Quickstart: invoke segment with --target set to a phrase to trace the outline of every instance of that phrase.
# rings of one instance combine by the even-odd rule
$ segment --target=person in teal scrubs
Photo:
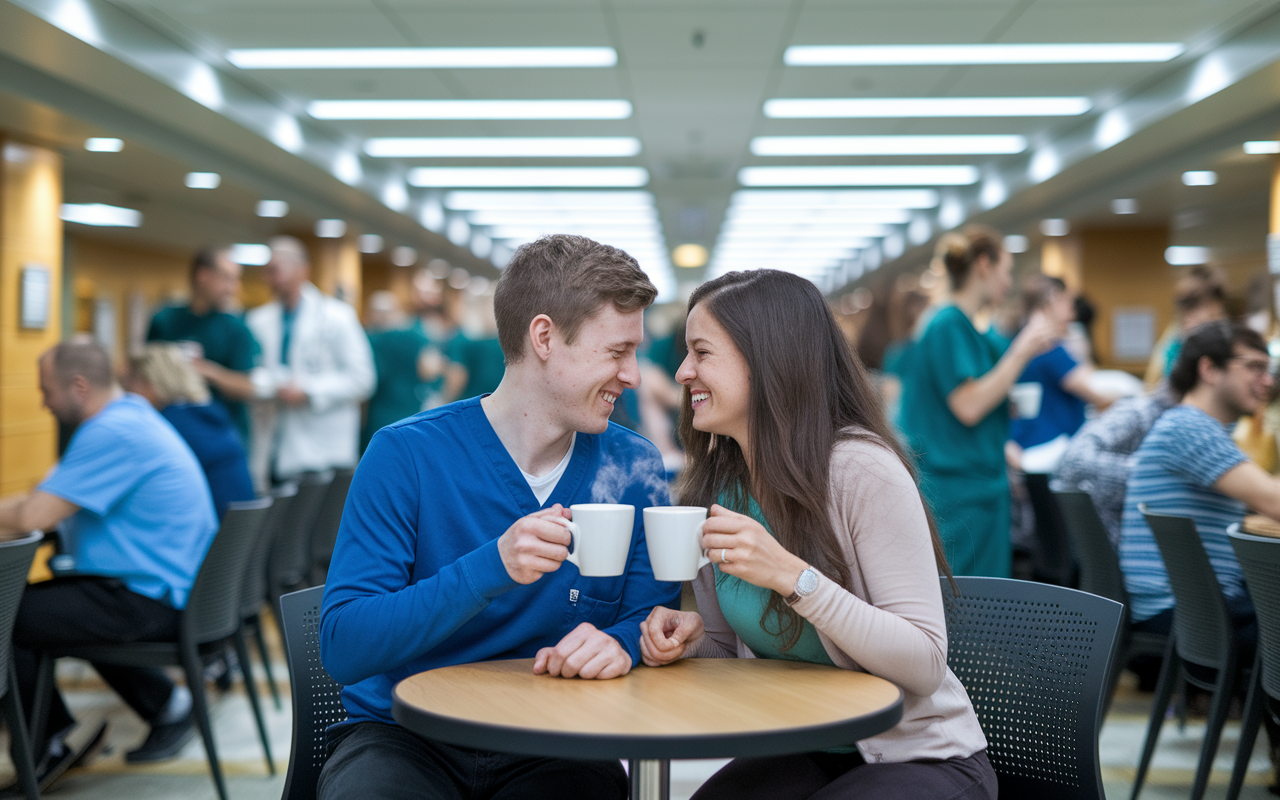
[[[949,564],[956,575],[1007,577],[1011,576],[1010,499],[1004,454],[1010,428],[1008,393],[1030,360],[1053,344],[1052,325],[1041,315],[1035,315],[1011,343],[989,328],[979,329],[974,320],[1004,299],[1012,285],[1012,261],[996,231],[972,226],[939,242],[938,256],[946,268],[950,284],[950,301],[936,309],[920,333],[904,366],[900,425],[920,470],[921,486],[938,526]]]
[[[986,741],[966,692],[946,665],[946,625],[939,578],[948,568],[906,456],[897,444],[872,381],[850,347],[818,287],[798,275],[768,269],[729,273],[700,286],[691,296],[686,331],[688,354],[675,376],[684,387],[680,432],[689,460],[678,489],[681,504],[709,507],[700,542],[710,557],[693,582],[699,612],[655,609],[641,628],[640,651],[647,666],[658,667],[684,657],[779,659],[871,673],[896,683],[905,693],[901,722],[888,732],[821,751],[731,761],[699,788],[692,800],[802,800],[813,797],[888,800],[904,797],[994,800],[998,786],[986,753]]]

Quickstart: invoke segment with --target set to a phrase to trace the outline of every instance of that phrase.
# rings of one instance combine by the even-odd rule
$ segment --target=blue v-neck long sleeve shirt
[[[391,722],[391,692],[398,680],[428,669],[477,661],[532,657],[542,647],[553,646],[584,621],[613,636],[639,665],[639,626],[654,606],[678,604],[679,584],[654,579],[644,540],[642,508],[670,504],[664,468],[654,445],[614,423],[603,434],[578,434],[568,467],[545,504],[540,504],[474,398],[426,412],[381,429],[373,438],[351,484],[327,580],[322,609],[320,638],[322,663],[335,680],[344,685],[343,700],[351,721]],[[625,503],[637,507],[627,571],[620,577],[583,577],[569,561],[529,585],[516,584],[502,564],[496,540],[518,519],[548,506],[594,502]]]

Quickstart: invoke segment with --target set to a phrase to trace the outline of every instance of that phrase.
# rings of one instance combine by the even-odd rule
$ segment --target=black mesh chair
[[[38,793],[31,743],[27,734],[27,724],[17,689],[17,679],[13,659],[13,632],[19,607],[27,582],[28,575],[34,555],[43,538],[43,533],[35,532],[22,538],[0,544],[0,711],[10,732],[18,782],[18,786],[29,800],[36,800]]]
[[[1033,573],[1037,581],[1063,586],[1076,586],[1076,564],[1065,522],[1049,488],[1049,475],[1042,473],[1026,473],[1024,479],[1034,517]]]
[[[988,741],[987,754],[998,777],[1001,798],[1033,797],[1037,800],[1105,800],[1098,751],[1098,737],[1103,716],[1104,692],[1110,663],[1117,646],[1122,607],[1111,600],[1063,587],[998,578],[957,577],[958,595],[945,577],[942,582],[949,640],[948,665],[967,690]]]
[[[280,602],[283,637],[289,667],[293,707],[292,745],[282,800],[315,800],[318,777],[328,757],[325,732],[328,727],[348,717],[340,697],[342,689],[329,675],[320,662],[319,637],[320,611],[324,586],[318,586],[282,596]]]
[[[318,473],[306,473],[297,480],[297,491],[288,513],[273,542],[268,564],[268,592],[273,611],[277,610],[279,597],[287,592],[306,587],[309,583],[312,557],[311,544],[314,526],[333,476],[332,470]]]
[[[1079,590],[1107,598],[1126,606],[1121,622],[1119,655],[1113,662],[1106,691],[1108,708],[1114,694],[1114,690],[1124,666],[1134,657],[1146,655],[1162,656],[1167,649],[1168,639],[1166,635],[1131,630],[1129,602],[1118,555],[1090,496],[1085,492],[1072,491],[1068,492],[1052,492],[1065,528],[1075,551],[1079,567]]]
[[[355,471],[354,468],[341,468],[335,470],[332,482],[319,509],[313,529],[312,542],[312,566],[311,583],[316,586],[325,583],[345,504],[345,500]]]
[[[33,718],[37,721],[33,739],[41,742],[54,676],[54,659],[63,656],[116,665],[147,667],[177,666],[182,668],[193,700],[193,711],[205,748],[213,780],[221,800],[227,800],[226,788],[218,761],[205,691],[204,663],[222,655],[226,642],[235,643],[235,635],[241,626],[240,606],[241,588],[252,546],[272,502],[270,497],[230,504],[198,573],[186,606],[181,613],[178,641],[148,642],[86,646],[42,653]],[[269,741],[253,681],[246,680],[245,685],[255,716],[266,759],[271,764]],[[241,638],[237,654],[242,663],[249,663]]]
[[[1280,702],[1280,539],[1241,533],[1233,526],[1227,531],[1244,574],[1255,609],[1258,627],[1258,645],[1246,703],[1235,764],[1226,799],[1233,800],[1239,796],[1263,714],[1273,713],[1268,707],[1267,698]]]
[[[271,493],[273,503],[264,520],[248,560],[242,593],[241,614],[243,625],[242,635],[253,634],[269,689],[277,711],[282,708],[278,687],[272,673],[271,660],[267,649],[263,630],[262,611],[268,599],[268,562],[273,542],[286,522],[298,490],[297,484],[287,483],[275,488]],[[242,670],[248,681],[250,666],[244,663]]]
[[[1140,508],[1153,534],[1165,565],[1175,602],[1172,637],[1159,678],[1144,746],[1131,796],[1136,799],[1141,790],[1172,694],[1183,681],[1212,692],[1209,714],[1191,794],[1192,800],[1201,800],[1206,789],[1221,735],[1241,671],[1233,623],[1220,586],[1192,519],[1151,513],[1141,504]]]

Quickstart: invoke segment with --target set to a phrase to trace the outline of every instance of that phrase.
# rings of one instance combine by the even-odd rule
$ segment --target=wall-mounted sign
[[[1112,358],[1118,361],[1139,361],[1148,359],[1155,344],[1155,330],[1156,322],[1154,309],[1149,307],[1114,308],[1112,315]]]
[[[24,329],[44,330],[49,323],[51,294],[50,289],[50,274],[48,268],[40,265],[26,265],[21,269],[20,280],[20,327]]]

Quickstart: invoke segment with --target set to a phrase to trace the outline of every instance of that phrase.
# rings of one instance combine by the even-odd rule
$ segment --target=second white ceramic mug
[[[560,519],[572,536],[570,552],[567,560],[576,565],[584,577],[608,577],[619,576],[624,573],[629,553],[634,523],[635,506],[616,504],[577,504],[570,507],[573,514],[573,521]]]
[[[644,508],[643,513],[647,547],[655,578],[665,581],[686,581],[693,580],[701,568],[710,562],[703,551],[701,543],[703,527],[708,509],[701,507],[669,506]]]

